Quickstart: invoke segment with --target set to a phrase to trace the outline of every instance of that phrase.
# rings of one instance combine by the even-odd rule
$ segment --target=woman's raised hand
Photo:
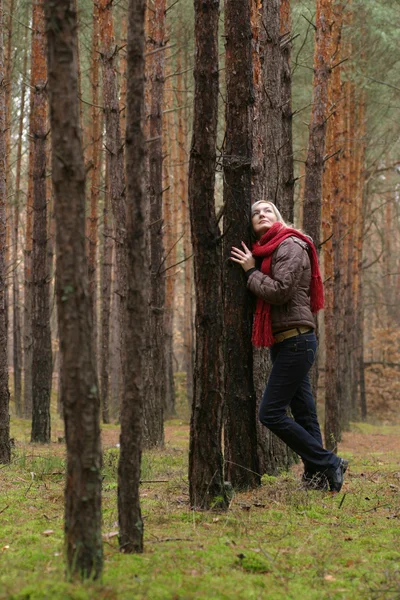
[[[255,260],[251,252],[247,247],[244,242],[241,242],[242,246],[243,246],[244,250],[234,247],[232,247],[231,254],[231,260],[241,265],[245,272],[255,267]]]

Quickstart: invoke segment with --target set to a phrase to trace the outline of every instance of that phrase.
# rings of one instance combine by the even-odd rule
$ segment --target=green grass
[[[103,490],[104,573],[101,582],[68,582],[65,578],[65,566],[63,554],[64,445],[56,442],[47,447],[27,444],[27,423],[13,420],[12,433],[17,441],[11,465],[0,468],[0,599],[22,600],[63,599],[149,599],[153,600],[228,599],[367,599],[400,599],[400,442],[396,450],[384,454],[380,446],[361,452],[356,448],[343,454],[352,461],[343,491],[337,494],[301,490],[295,473],[284,473],[278,477],[263,477],[261,488],[247,493],[234,494],[228,512],[192,512],[188,504],[187,455],[188,426],[184,421],[174,420],[169,425],[173,434],[164,451],[145,452],[143,459],[141,495],[145,529],[145,552],[141,555],[126,555],[119,553],[117,543],[116,476],[118,449],[110,446],[104,449]],[[353,423],[353,431],[365,436],[366,445],[379,434],[400,439],[400,427],[380,427]],[[116,430],[116,426],[107,426],[107,432]]]

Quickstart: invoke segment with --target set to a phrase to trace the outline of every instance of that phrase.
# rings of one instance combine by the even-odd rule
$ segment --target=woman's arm
[[[304,253],[307,253],[306,245],[299,241],[292,238],[288,238],[281,243],[276,251],[273,272],[273,279],[259,270],[255,270],[249,273],[247,285],[251,292],[268,303],[278,305],[287,303],[292,297],[297,289],[303,272],[304,258]]]

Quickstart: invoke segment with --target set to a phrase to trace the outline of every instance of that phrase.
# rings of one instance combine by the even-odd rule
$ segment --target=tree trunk
[[[218,34],[219,0],[195,0],[195,59],[194,72],[195,86],[193,132],[189,168],[189,201],[194,260],[196,297],[196,352],[194,376],[194,394],[190,430],[189,471],[189,483],[190,503],[192,507],[209,508],[215,503],[223,507],[227,504],[223,478],[223,464],[221,447],[223,390],[222,361],[223,309],[221,287],[221,247],[220,234],[216,217],[214,200],[218,103]]]
[[[292,119],[292,86],[291,63],[291,51],[292,45],[291,40],[292,30],[290,4],[290,0],[281,0],[280,11],[280,44],[282,56],[281,61],[281,100],[282,136],[281,159],[281,187],[280,202],[278,207],[285,221],[292,224],[294,220],[294,171],[293,148]]]
[[[328,111],[328,88],[331,70],[331,37],[332,15],[332,0],[317,0],[313,88],[312,111],[309,129],[309,137],[305,176],[303,226],[304,231],[311,236],[318,252],[320,244],[322,186],[322,179],[324,163],[325,145]]]
[[[143,128],[144,106],[144,59],[145,37],[144,32],[145,0],[130,0],[128,12],[127,71],[127,118],[126,143],[127,219],[126,225],[128,286],[127,291],[127,326],[124,331],[124,342],[126,355],[130,360],[124,362],[125,392],[121,409],[121,421],[120,454],[118,473],[119,542],[121,551],[128,553],[143,551],[143,523],[140,507],[139,491],[141,456],[142,418],[145,392],[143,370],[147,310],[145,306],[149,281],[145,247],[145,184],[144,173],[146,149]]]
[[[44,5],[39,2],[33,4],[33,9],[37,14],[32,18],[36,25],[33,32],[32,45],[32,69],[31,78],[34,89],[32,103],[31,132],[34,142],[33,183],[33,229],[32,274],[33,311],[32,316],[32,421],[31,442],[47,443],[51,442],[50,425],[50,412],[52,365],[52,356],[50,322],[49,287],[49,276],[47,246],[48,233],[47,228],[46,167],[47,107],[46,83],[47,77]]]
[[[147,159],[148,165],[147,189],[149,205],[148,243],[150,271],[149,308],[149,328],[147,332],[146,369],[147,378],[146,385],[146,402],[144,408],[144,425],[143,440],[146,447],[162,446],[164,441],[163,416],[167,409],[165,405],[166,377],[164,314],[165,310],[165,274],[162,205],[163,188],[162,183],[162,121],[164,74],[165,0],[154,0],[147,4],[146,29],[147,44],[146,49],[146,83],[147,87],[145,108],[146,114],[146,132],[149,142]]]
[[[6,106],[4,78],[3,29],[3,0],[0,0],[0,463],[5,464],[9,463],[11,458],[10,441],[9,399],[8,376],[7,351],[7,334],[5,308],[5,257],[6,235],[6,198],[7,194],[6,189]]]
[[[91,303],[88,290],[87,262],[85,248],[85,173],[81,132],[79,121],[77,57],[77,17],[72,0],[50,0],[45,4],[47,21],[49,90],[52,139],[52,174],[55,198],[57,267],[56,282],[62,377],[62,387],[67,453],[67,470],[65,496],[65,527],[68,570],[85,578],[97,578],[101,574],[103,562],[101,531],[101,472],[100,405],[93,344]]]
[[[122,337],[126,326],[126,288],[127,284],[126,273],[127,265],[125,241],[126,231],[126,196],[123,145],[121,137],[119,114],[119,105],[116,72],[116,51],[112,10],[112,4],[106,0],[100,0],[99,4],[101,57],[103,80],[103,101],[105,120],[106,140],[105,144],[109,162],[109,180],[111,204],[114,221],[114,242],[116,262],[116,292],[118,296],[119,332]],[[123,364],[130,361],[130,357],[123,355],[124,346],[121,336],[120,349],[122,353],[120,359]],[[124,381],[122,380],[121,385],[124,391]]]
[[[177,161],[178,165],[176,178],[179,189],[177,195],[180,201],[183,242],[183,256],[185,260],[183,270],[184,301],[183,312],[183,369],[186,374],[186,389],[188,406],[192,407],[193,397],[194,341],[193,320],[193,270],[192,247],[190,231],[190,220],[188,202],[188,123],[191,119],[187,108],[177,111],[177,140],[178,148]],[[177,57],[177,86],[176,99],[178,107],[183,107],[186,103],[187,94],[183,93],[188,91],[187,73],[188,65],[188,46],[187,33],[183,30],[184,42],[182,61],[180,60],[181,54]],[[183,22],[180,27],[184,27]]]
[[[100,406],[93,347],[91,302],[88,291],[87,262],[85,248],[85,173],[79,117],[77,60],[77,17],[72,0],[49,0],[46,4],[51,128],[53,157],[52,172],[55,198],[57,266],[56,285],[62,373],[62,388],[67,450],[67,475],[65,495],[65,526],[68,568],[71,573],[78,573],[85,577],[99,577],[103,562],[101,531],[101,473]]]
[[[263,21],[262,25],[265,29],[265,54],[263,66],[263,83],[265,91],[265,124],[266,128],[265,149],[265,161],[266,195],[263,199],[274,203],[280,209],[282,194],[282,152],[283,148],[282,107],[282,54],[280,44],[280,0],[269,0],[263,3]]]
[[[252,203],[266,198],[265,154],[266,138],[266,129],[265,125],[266,111],[266,105],[265,88],[263,80],[264,74],[263,63],[265,59],[265,29],[263,25],[263,13],[262,0],[251,0],[251,9],[252,43],[253,86],[254,104],[253,103],[252,128],[253,135],[252,146],[251,164],[252,174]]]
[[[106,173],[106,180],[103,209],[103,246],[101,268],[101,335],[100,358],[101,390],[101,400],[103,423],[110,423],[110,332],[111,285],[112,279],[113,246],[112,239],[112,226],[110,222],[111,212],[110,199],[108,185],[109,177]],[[108,170],[108,164],[105,169]]]
[[[90,193],[90,214],[87,225],[88,233],[88,253],[89,291],[92,302],[93,310],[93,331],[95,352],[97,357],[98,338],[97,315],[97,259],[98,237],[98,208],[99,200],[101,171],[102,121],[99,108],[99,40],[100,34],[99,25],[99,11],[98,4],[94,1],[93,8],[93,22],[92,39],[91,72],[92,95],[91,118],[91,170]]]
[[[336,346],[335,321],[335,276],[333,226],[333,215],[340,210],[339,186],[341,159],[341,154],[334,154],[339,150],[338,145],[340,141],[340,125],[339,112],[344,109],[340,105],[341,83],[341,70],[339,66],[334,72],[330,80],[329,91],[329,103],[332,108],[332,114],[327,126],[326,152],[333,157],[326,163],[323,178],[322,232],[325,243],[323,247],[324,265],[324,286],[325,298],[324,321],[325,359],[325,438],[327,446],[332,449],[337,449],[337,442],[340,436],[339,406],[336,395],[336,373],[339,357]],[[341,33],[341,18],[333,26],[333,45],[337,53],[336,58],[340,55]]]
[[[33,347],[32,330],[33,298],[32,275],[33,215],[33,175],[34,153],[34,141],[32,136],[30,136],[29,143],[28,176],[28,186],[26,208],[25,243],[24,258],[24,321],[23,325],[24,345],[24,415],[27,419],[32,419],[32,351]],[[32,90],[33,84],[33,74],[36,68],[35,63],[35,56],[32,51],[33,49],[33,36],[32,34],[31,61],[31,72],[30,85]],[[34,94],[30,94],[30,106],[29,129],[32,132],[33,104],[33,98]],[[38,11],[33,9],[32,16],[32,31],[36,31]]]
[[[164,119],[163,128],[163,152],[164,156],[163,169],[163,213],[165,236],[165,254],[166,282],[164,319],[165,335],[166,387],[165,385],[166,406],[175,407],[174,371],[173,366],[173,334],[175,299],[176,279],[177,247],[177,223],[178,217],[176,196],[172,171],[173,165],[171,165],[176,155],[176,141],[174,113],[172,112],[173,102],[172,90],[170,88],[165,95],[165,109],[167,113]],[[168,77],[169,71],[167,63],[165,76]]]
[[[225,475],[234,487],[240,489],[253,488],[260,484],[259,467],[257,457],[256,403],[252,372],[252,349],[251,336],[252,324],[251,299],[246,289],[244,272],[229,259],[232,245],[240,245],[242,239],[248,241],[248,227],[251,205],[251,164],[252,140],[251,123],[253,97],[250,10],[249,4],[240,0],[225,0],[226,77],[226,126],[224,160],[224,241],[223,266],[224,334],[225,420],[224,434],[225,450]]]
[[[358,125],[358,173],[359,219],[357,239],[358,288],[357,299],[357,323],[356,334],[358,342],[357,352],[358,364],[358,376],[361,418],[364,422],[367,417],[366,387],[365,383],[364,360],[364,328],[365,316],[363,284],[364,280],[363,271],[363,246],[365,226],[366,203],[367,199],[366,195],[365,174],[365,148],[366,144],[365,140],[366,130],[366,92],[363,90],[359,92]]]
[[[28,38],[25,32],[24,42],[23,77],[21,93],[21,102],[19,119],[16,170],[15,197],[13,238],[13,263],[14,267],[13,272],[13,355],[14,377],[14,394],[16,410],[17,415],[23,415],[22,396],[22,365],[23,367],[22,346],[21,312],[20,301],[19,276],[18,262],[19,260],[19,224],[21,201],[21,177],[23,129],[25,114],[26,84],[24,83],[27,73],[27,68],[28,50],[26,46]]]
[[[266,55],[265,49],[266,43],[266,31],[263,24],[263,11],[260,0],[253,0],[252,4],[253,60],[253,75],[254,101],[252,119],[252,198],[252,203],[267,198],[267,172],[273,170],[267,163],[264,157],[267,140],[267,130],[265,126],[265,121],[267,113],[267,102],[264,82],[267,66],[265,65]],[[259,473],[274,475],[283,470],[287,470],[293,462],[294,453],[276,436],[262,425],[258,418],[259,407],[272,365],[269,350],[253,348],[253,379],[257,402],[255,410],[257,431],[257,449]],[[278,16],[277,5],[275,5],[275,31],[278,26],[277,21]],[[279,99],[275,99],[275,105],[280,105]],[[269,155],[269,159],[275,160],[274,155]],[[270,60],[275,56],[268,55]],[[275,125],[280,125],[275,119]]]

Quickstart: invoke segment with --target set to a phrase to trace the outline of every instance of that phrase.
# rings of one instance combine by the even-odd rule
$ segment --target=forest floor
[[[29,445],[29,423],[12,418],[12,434],[15,439],[12,464],[0,467],[0,599],[158,600],[221,599],[249,600],[254,599],[400,599],[400,426],[377,425],[354,423],[340,445],[340,454],[351,462],[342,491],[338,494],[303,490],[299,484],[300,464],[278,477],[263,476],[261,488],[234,496],[227,512],[194,512],[189,509],[187,471],[188,421],[176,419],[167,423],[165,448],[161,451],[145,452],[143,460],[141,495],[145,527],[145,552],[141,555],[125,555],[118,552],[116,494],[118,426],[103,426],[104,469],[103,503],[104,573],[101,582],[66,582],[63,552],[63,503],[65,463],[61,421],[52,424],[54,441],[50,446]]]

